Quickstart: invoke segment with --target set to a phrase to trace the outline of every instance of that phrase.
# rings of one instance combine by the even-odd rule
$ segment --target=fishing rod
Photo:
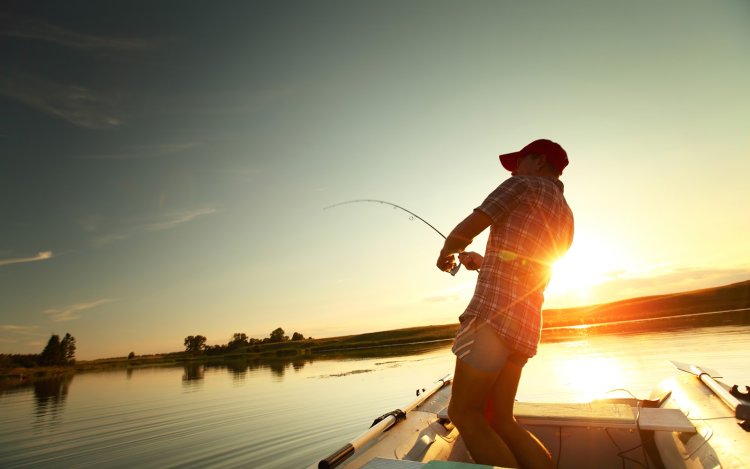
[[[375,199],[356,199],[342,202],[325,207],[324,210],[344,205],[355,203],[378,203],[391,206],[395,209],[399,209],[409,214],[410,216],[410,220],[414,220],[415,217],[427,225],[444,239],[448,239],[446,236],[426,220],[415,213],[399,205],[386,201]],[[455,276],[461,265],[460,259],[459,263],[449,271],[451,275]]]

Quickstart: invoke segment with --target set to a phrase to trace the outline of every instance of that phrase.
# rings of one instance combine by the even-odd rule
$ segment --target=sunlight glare
[[[561,382],[576,395],[575,401],[588,402],[592,400],[609,397],[610,392],[622,386],[623,381],[622,368],[617,359],[604,357],[581,357],[563,361],[558,369],[561,376]]]
[[[589,298],[592,287],[608,282],[629,269],[630,263],[620,250],[614,248],[600,239],[580,234],[576,238],[568,253],[552,266],[552,278],[547,288],[546,293],[549,297],[574,296],[581,302],[586,302]]]

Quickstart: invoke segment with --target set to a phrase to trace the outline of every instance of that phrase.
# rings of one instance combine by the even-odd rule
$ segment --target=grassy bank
[[[0,390],[31,384],[41,381],[73,375],[76,371],[75,367],[43,367],[21,368],[16,367],[14,368],[0,368]]]
[[[130,369],[160,366],[180,366],[192,364],[216,365],[226,363],[259,360],[290,360],[342,355],[357,356],[378,347],[384,347],[449,340],[456,334],[457,324],[419,327],[338,337],[260,344],[241,347],[221,355],[197,354],[182,352],[137,356],[132,358],[117,357],[78,362],[72,366],[62,367],[0,368],[0,390],[34,383],[38,381],[57,377],[67,373],[80,373],[124,369]]]

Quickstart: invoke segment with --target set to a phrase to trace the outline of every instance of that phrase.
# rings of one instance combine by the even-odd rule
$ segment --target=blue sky
[[[507,2],[380,1],[376,2],[5,2],[0,11],[0,63],[0,353],[38,353],[51,333],[75,335],[82,359],[179,350],[186,335],[204,334],[211,343],[226,343],[235,331],[262,338],[277,326],[317,337],[456,321],[473,289],[472,272],[450,277],[433,267],[442,240],[427,227],[381,205],[349,205],[323,211],[323,207],[349,199],[382,198],[413,210],[446,233],[506,177],[496,157],[544,136],[565,146],[572,162],[563,176],[568,200],[576,215],[576,240],[548,289],[547,307],[568,306],[725,284],[750,278],[750,221],[743,201],[748,199],[750,96],[750,4],[743,1],[655,1]],[[471,246],[482,253],[485,235]]]

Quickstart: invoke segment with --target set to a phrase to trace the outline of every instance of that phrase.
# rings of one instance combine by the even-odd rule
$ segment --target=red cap
[[[512,172],[516,170],[518,158],[531,154],[544,155],[549,163],[551,164],[562,173],[563,169],[569,164],[569,160],[565,151],[560,145],[555,142],[545,139],[540,139],[534,141],[527,145],[521,150],[517,152],[499,155],[501,163],[505,169]]]

